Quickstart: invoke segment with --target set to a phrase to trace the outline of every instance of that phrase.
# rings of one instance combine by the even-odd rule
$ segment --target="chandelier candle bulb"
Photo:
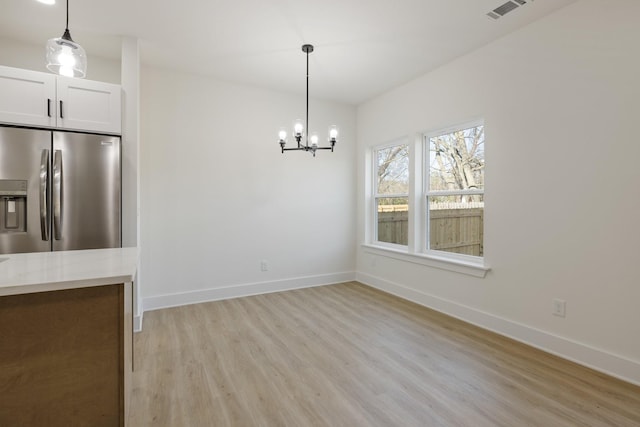
[[[296,121],[294,125],[294,131],[296,135],[297,136],[302,135],[302,133],[304,129],[304,127],[301,121]]]
[[[333,143],[334,145],[337,140],[338,134],[338,130],[337,126],[334,125],[329,128],[329,142]]]
[[[285,130],[283,129],[282,128],[279,132],[279,143],[281,147],[282,152],[284,152],[284,149],[286,144],[286,140],[287,134]]]
[[[313,133],[310,138],[311,144],[311,146],[317,148],[318,144],[318,135],[315,133]]]

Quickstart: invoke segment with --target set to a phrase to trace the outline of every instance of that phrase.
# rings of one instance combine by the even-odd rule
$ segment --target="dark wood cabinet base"
[[[0,297],[0,426],[124,426],[127,412],[132,354],[132,297],[131,284],[121,284]]]

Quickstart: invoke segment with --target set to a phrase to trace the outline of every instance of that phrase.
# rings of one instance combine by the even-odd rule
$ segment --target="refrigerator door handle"
[[[41,157],[40,172],[39,176],[40,180],[40,220],[42,241],[49,241],[49,229],[48,212],[47,191],[49,171],[49,149],[43,149]]]
[[[62,150],[55,150],[54,154],[53,173],[53,206],[54,238],[59,241],[62,237],[62,216],[63,212],[62,205],[63,180],[62,163]]]

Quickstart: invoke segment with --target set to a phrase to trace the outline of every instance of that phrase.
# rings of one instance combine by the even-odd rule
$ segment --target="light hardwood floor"
[[[473,426],[532,426],[549,427],[572,426],[640,426],[640,388],[585,368],[358,283],[348,283],[174,308],[145,313],[144,331],[135,336],[136,367],[130,417],[130,426],[290,426],[294,427],[317,426]]]

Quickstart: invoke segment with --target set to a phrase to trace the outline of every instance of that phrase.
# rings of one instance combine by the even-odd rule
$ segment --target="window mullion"
[[[375,194],[377,194],[377,186],[376,181],[377,170],[374,152],[367,151],[365,161],[365,170],[369,171],[370,175],[368,180],[366,180],[365,189],[368,198],[365,201],[365,213],[367,222],[365,225],[365,240],[370,243],[377,241],[377,227],[375,226],[377,222],[377,214],[375,210],[376,202]]]
[[[478,190],[456,190],[444,191],[440,190],[436,191],[425,191],[426,196],[439,196],[462,195],[484,195],[484,189],[480,189]]]
[[[408,243],[408,253],[418,253],[422,251],[422,247],[424,240],[422,230],[422,220],[424,212],[420,201],[422,197],[422,163],[423,153],[421,140],[422,140],[421,134],[416,134],[410,143],[409,148],[409,191],[408,202],[409,206]]]
[[[429,234],[430,236],[429,221],[428,194],[430,187],[430,155],[429,138],[427,135],[423,135],[420,145],[422,149],[422,166],[423,164],[421,179],[422,177],[422,190],[420,194],[421,216],[421,231],[422,239],[420,248],[421,252],[425,252],[429,250]]]
[[[382,198],[391,198],[408,197],[410,193],[396,193],[392,194],[376,194],[373,196],[377,199]]]

